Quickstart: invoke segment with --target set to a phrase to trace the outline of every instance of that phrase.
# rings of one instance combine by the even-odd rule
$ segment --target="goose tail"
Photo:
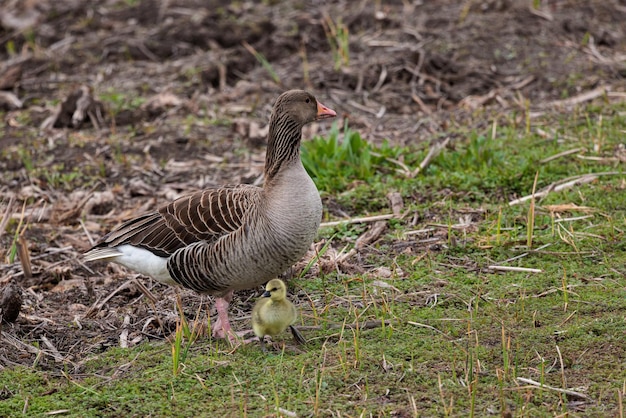
[[[83,261],[108,260],[118,257],[124,253],[115,248],[103,247],[95,247],[83,254]]]

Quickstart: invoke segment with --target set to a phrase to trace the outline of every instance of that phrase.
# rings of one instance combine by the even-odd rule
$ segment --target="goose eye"
[[[310,103],[311,99],[310,101],[310,98],[306,98],[306,103]]]

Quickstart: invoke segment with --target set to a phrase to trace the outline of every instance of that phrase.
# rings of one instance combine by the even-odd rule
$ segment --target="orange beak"
[[[318,120],[335,117],[336,116],[336,112],[317,101],[317,111],[318,109],[316,120]]]

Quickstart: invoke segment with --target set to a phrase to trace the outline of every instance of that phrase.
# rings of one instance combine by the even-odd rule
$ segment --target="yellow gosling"
[[[252,312],[252,325],[255,335],[259,338],[263,351],[266,351],[264,339],[266,335],[271,336],[275,336],[279,334],[289,327],[296,341],[302,344],[306,343],[306,341],[296,328],[291,325],[297,320],[297,312],[295,307],[286,297],[287,291],[285,283],[279,279],[272,279],[267,283],[263,297],[258,300],[255,305]]]

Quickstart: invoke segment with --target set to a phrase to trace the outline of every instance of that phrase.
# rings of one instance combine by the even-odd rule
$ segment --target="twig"
[[[13,208],[13,204],[15,200],[15,199],[14,195],[10,196],[9,201],[4,214],[1,221],[0,222],[0,238],[1,238],[11,217],[8,215],[12,212]]]
[[[10,344],[17,349],[21,349],[38,356],[43,354],[49,356],[53,357],[56,361],[68,363],[72,363],[63,358],[63,357],[50,342],[45,336],[40,337],[44,343],[51,351],[41,349],[29,344],[24,343],[20,339],[16,338],[10,334],[0,330],[0,336],[2,340]]]
[[[24,236],[24,229],[20,234],[16,243],[18,257],[20,261],[25,279],[32,279],[32,266],[31,261],[30,254],[26,240]]]
[[[548,103],[549,106],[556,107],[570,107],[584,102],[589,101],[606,94],[610,90],[610,86],[604,85],[592,90],[564,100],[556,100]]]
[[[158,300],[146,286],[139,280],[138,281],[136,277],[132,279],[134,283],[147,298],[151,301],[153,305],[155,305],[158,303]],[[156,306],[155,306],[155,310],[156,310]]]
[[[615,157],[607,157],[587,156],[578,154],[580,155],[575,156],[579,159],[591,161],[595,161],[605,163],[609,163],[622,161],[619,158]]]
[[[544,164],[550,161],[552,161],[559,158],[573,154],[583,151],[585,151],[585,147],[580,147],[573,149],[564,151],[551,156],[540,160],[540,163]]]
[[[377,221],[365,232],[358,237],[355,243],[355,247],[353,248],[347,253],[337,257],[336,262],[341,263],[345,262],[346,260],[354,255],[360,250],[374,241],[378,239],[387,226],[387,221]]]
[[[509,89],[516,90],[517,90],[521,89],[531,83],[535,80],[535,76],[531,75],[521,80],[506,87]]]
[[[36,256],[30,257],[30,260],[33,261],[45,258],[51,255],[67,252],[74,249],[71,245],[66,247],[58,248],[46,248],[43,253]],[[0,269],[5,269],[14,268],[18,266],[19,262],[15,262],[11,264],[7,264],[0,266]]]
[[[81,227],[81,228],[87,237],[89,242],[92,247],[95,245],[95,241],[87,229],[83,221],[83,219],[79,219],[79,223]]]
[[[428,223],[425,225],[430,226],[436,228],[449,230],[447,229],[460,230],[464,230],[468,228],[473,225],[470,223],[461,223],[449,225],[446,224]]]
[[[503,261],[500,263],[509,263],[516,260],[523,258],[527,256],[532,252],[536,252],[552,245],[552,243],[547,243],[534,250],[532,249],[528,250],[523,253]]]
[[[432,110],[428,107],[418,95],[412,92],[411,97],[415,103],[416,102],[420,108],[425,114],[430,115],[432,114]]]
[[[283,415],[291,418],[292,417],[296,417],[298,416],[297,413],[288,410],[281,407],[279,407],[276,409],[278,413],[279,412],[280,415]]]
[[[526,78],[509,85],[495,88],[483,95],[470,95],[464,98],[458,105],[462,107],[467,107],[471,109],[475,109],[495,99],[501,106],[505,108],[509,107],[508,102],[501,96],[504,91],[519,90],[536,80],[534,76],[528,76]]]
[[[553,22],[554,18],[552,14],[548,12],[537,9],[529,5],[528,9],[530,13],[551,22],[552,20]]]
[[[540,198],[545,196],[551,192],[556,192],[570,188],[574,186],[589,183],[596,180],[599,176],[612,175],[621,175],[625,173],[621,172],[615,171],[613,172],[591,173],[572,177],[556,182],[534,194],[534,198]],[[517,205],[533,198],[533,195],[528,195],[521,198],[516,199],[509,202],[509,206]]]
[[[558,345],[555,345],[558,355],[561,368],[562,385],[565,387],[567,386],[564,368],[563,358],[559,347]]]
[[[0,335],[3,341],[7,343],[12,345],[15,349],[22,349],[32,354],[37,354],[35,355],[44,354],[48,354],[44,350],[23,342],[19,339],[4,331],[0,331]]]
[[[44,415],[50,415],[48,416],[56,415],[60,415],[65,414],[71,412],[69,409],[58,409],[60,410],[55,410],[46,412]]]
[[[436,231],[436,229],[434,228],[424,228],[426,229],[422,229],[409,231],[404,232],[403,235],[404,237],[414,235],[429,233]]]
[[[443,141],[432,146],[424,159],[420,164],[414,171],[409,174],[409,177],[413,178],[427,167],[430,163],[448,144],[451,140],[451,137],[446,137]]]
[[[358,237],[355,243],[355,249],[359,250],[373,242],[379,238],[387,226],[387,222],[383,221],[376,221],[368,230]]]
[[[404,208],[402,196],[400,193],[396,192],[389,192],[386,196],[388,199],[394,215],[395,216],[399,218],[402,214],[402,209]]]
[[[358,109],[359,110],[369,113],[376,116],[378,118],[382,117],[381,113],[383,113],[384,106],[377,110],[364,106],[353,100],[348,100],[347,103],[348,104]]]
[[[523,272],[542,273],[543,271],[544,270],[532,268],[517,267],[509,266],[493,265],[489,265],[488,268],[499,271],[508,271]]]
[[[539,207],[542,210],[546,210],[552,213],[557,213],[578,211],[579,212],[589,213],[597,211],[597,209],[592,207],[586,206],[579,206],[573,203],[566,204],[547,205]]]
[[[535,220],[536,188],[539,175],[539,171],[537,169],[532,188],[531,199],[529,208],[528,212],[527,229],[527,246],[530,250],[532,248],[532,244],[534,225]]]
[[[592,218],[595,216],[593,215],[584,215],[582,216],[572,217],[555,219],[554,221],[555,223],[570,222]]]
[[[338,221],[325,222],[320,224],[320,227],[327,227],[340,225],[344,224],[363,223],[373,222],[377,221],[390,219],[394,218],[394,214],[385,214],[383,215],[377,215],[366,217],[359,217]]]
[[[42,341],[50,351],[50,355],[54,358],[56,362],[63,362],[64,358],[59,352],[53,344],[43,335],[42,334],[41,339]]]
[[[386,68],[383,64],[379,78],[376,84],[371,91],[376,92],[381,88],[383,84],[386,79],[388,72]]]
[[[479,96],[473,95],[466,96],[458,105],[464,108],[475,109],[484,105],[494,99],[498,96],[500,92],[500,88],[495,88],[490,90],[487,94]]]
[[[107,302],[119,292],[124,289],[128,287],[131,282],[132,281],[128,280],[121,285],[108,295],[108,296],[101,300],[97,300],[87,311],[85,314],[85,317],[91,317],[97,313]]]
[[[409,167],[401,161],[389,157],[385,157],[378,153],[374,152],[370,153],[374,156],[379,157],[385,158],[386,160],[399,166],[401,168],[399,169],[394,169],[398,172],[404,175],[409,175],[411,171]]]
[[[583,49],[584,52],[590,54],[593,61],[604,64],[614,65],[626,60],[626,54],[617,54],[610,58],[603,56],[597,48],[595,41],[593,36],[590,36],[589,39],[588,47]]]
[[[128,337],[129,331],[128,327],[130,323],[130,316],[126,315],[125,316],[123,322],[122,328],[123,328],[119,338],[120,340],[120,347],[123,348],[128,348]]]
[[[34,208],[26,210],[23,214],[21,213],[14,213],[11,215],[11,219],[19,220],[25,218],[30,222],[39,223],[49,221],[51,216],[52,210],[44,205],[44,208]]]
[[[586,255],[594,255],[598,253],[597,251],[547,251],[532,249],[534,250],[525,250],[527,249],[523,250],[532,253],[549,255],[562,256],[569,256],[573,255],[577,256]],[[514,251],[519,249],[513,249]]]
[[[407,324],[429,329],[437,332],[445,336],[447,336],[445,333],[438,329],[430,325],[425,324],[411,321],[407,321]]]
[[[582,393],[567,389],[563,389],[543,384],[539,382],[535,381],[531,379],[521,377],[517,377],[518,381],[540,388],[554,391],[562,393],[579,398],[587,400],[591,400],[590,397]]]

